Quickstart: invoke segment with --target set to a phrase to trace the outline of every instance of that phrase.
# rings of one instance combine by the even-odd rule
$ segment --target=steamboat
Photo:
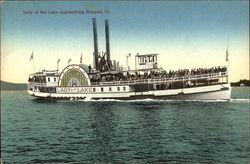
[[[184,100],[225,99],[230,99],[231,89],[228,80],[228,71],[227,67],[200,68],[191,70],[185,69],[174,71],[171,70],[167,72],[158,66],[158,62],[159,54],[135,54],[135,69],[123,68],[119,66],[119,61],[111,60],[110,49],[109,26],[109,21],[105,19],[105,27],[106,49],[106,53],[100,53],[98,50],[97,27],[95,18],[92,19],[93,29],[94,46],[93,61],[93,69],[90,65],[80,64],[69,64],[60,72],[58,70],[45,70],[38,72],[29,75],[28,84],[28,93],[33,96],[43,99],[126,99],[130,100],[150,98],[151,99],[180,99]],[[130,53],[127,57],[127,59],[132,55]]]

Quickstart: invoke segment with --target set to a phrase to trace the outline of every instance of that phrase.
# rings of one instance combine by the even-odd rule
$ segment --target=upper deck
[[[195,75],[182,76],[178,76],[167,78],[161,78],[143,79],[128,80],[112,81],[105,81],[97,82],[93,82],[90,84],[94,86],[109,85],[119,85],[136,84],[147,84],[164,83],[170,83],[186,81],[193,80],[191,81],[206,79],[210,80],[215,79],[221,78],[228,77],[228,74],[226,70],[225,72],[211,73],[207,74]]]

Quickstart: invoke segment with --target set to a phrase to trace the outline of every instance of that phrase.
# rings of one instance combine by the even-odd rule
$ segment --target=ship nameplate
[[[57,93],[92,93],[93,91],[93,87],[57,87],[56,90]]]

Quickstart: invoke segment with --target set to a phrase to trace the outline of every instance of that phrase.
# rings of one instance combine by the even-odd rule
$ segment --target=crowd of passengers
[[[223,72],[224,72],[228,71],[226,67],[222,67],[218,66],[220,67],[205,68],[191,69],[192,70],[186,69],[180,69],[176,71],[170,70],[169,72],[165,71],[166,70],[160,72],[156,71],[151,71],[148,75],[148,73],[141,74],[137,72],[134,74],[130,74],[128,71],[127,74],[120,73],[115,75],[104,75],[93,78],[91,78],[92,83],[93,82],[108,81],[116,81],[125,80],[123,81],[132,80],[149,79],[166,78],[181,77],[185,76],[189,76],[207,74]],[[29,82],[46,83],[46,79],[45,76],[33,76],[28,79]]]
[[[172,71],[170,70],[168,74],[165,76],[168,77],[184,76],[185,76],[206,74],[217,73],[222,72],[226,72],[227,70],[227,68],[226,67],[222,67],[218,66],[220,67],[205,68],[191,69],[192,70],[186,69],[176,71]]]
[[[134,74],[130,74],[128,71],[126,75],[122,73],[114,75],[102,75],[102,76],[95,79],[92,79],[92,82],[107,81],[116,81],[125,80],[123,81],[131,80],[150,79],[164,78],[183,77],[206,74],[210,74],[215,73],[224,72],[228,71],[226,67],[213,67],[211,68],[206,68],[190,69],[192,70],[186,69],[180,69],[176,71],[170,70],[169,72],[165,71],[157,72],[159,71],[152,71],[149,73],[145,73],[141,74],[137,72]]]
[[[28,82],[32,82],[41,83],[46,83],[46,79],[45,76],[32,76],[34,77],[29,77]]]

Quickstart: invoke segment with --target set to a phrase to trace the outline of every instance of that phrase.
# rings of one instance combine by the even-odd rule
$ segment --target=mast
[[[229,51],[228,53],[229,49],[229,38],[228,36],[228,41],[226,53],[227,69],[227,84],[229,81]]]

